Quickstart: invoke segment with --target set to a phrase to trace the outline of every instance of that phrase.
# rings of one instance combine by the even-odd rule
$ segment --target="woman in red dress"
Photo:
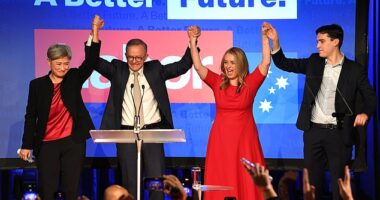
[[[266,35],[267,28],[264,22],[261,30],[262,34],[262,58],[261,62],[252,73],[248,72],[248,62],[245,54],[242,49],[235,47],[228,49],[225,53],[221,62],[221,75],[217,74],[202,65],[200,57],[196,45],[197,39],[200,35],[199,27],[190,27],[188,33],[191,37],[190,42],[192,57],[195,69],[200,77],[212,90],[215,96],[216,110],[216,115],[211,130],[208,143],[205,168],[205,185],[220,185],[233,187],[233,190],[223,191],[206,192],[204,196],[206,200],[222,200],[226,197],[234,197],[238,200],[250,200],[263,199],[261,192],[256,187],[249,175],[245,170],[240,160],[243,157],[255,163],[265,164],[257,129],[253,116],[253,104],[254,98],[259,88],[267,75],[270,63],[270,51],[269,40]]]

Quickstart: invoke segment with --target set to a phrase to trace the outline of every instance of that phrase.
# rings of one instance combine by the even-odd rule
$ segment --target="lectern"
[[[141,186],[140,182],[141,170],[141,151],[142,143],[163,143],[182,142],[186,142],[185,134],[184,134],[183,130],[179,129],[148,129],[140,130],[136,131],[136,130],[89,130],[94,143],[136,143],[137,147],[137,200],[140,200],[140,196]]]

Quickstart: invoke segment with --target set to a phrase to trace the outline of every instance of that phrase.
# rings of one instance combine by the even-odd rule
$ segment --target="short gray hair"
[[[71,49],[68,45],[64,44],[52,44],[48,49],[47,54],[47,58],[50,60],[55,60],[64,57],[68,57],[70,60],[72,56]]]

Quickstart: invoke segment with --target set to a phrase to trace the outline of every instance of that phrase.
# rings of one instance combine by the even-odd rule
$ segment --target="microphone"
[[[334,112],[333,114],[332,112],[332,117],[341,118],[345,116],[345,113],[340,113]]]
[[[131,87],[131,91],[130,91],[132,98],[134,109],[135,113],[134,118],[134,124],[135,130],[136,128],[139,123],[139,116],[138,116],[135,102],[134,98],[133,93],[134,84],[132,82]]]
[[[138,114],[140,114],[141,106],[142,106],[142,102],[145,92],[144,88],[145,90],[145,85],[142,85],[142,93],[140,101],[140,104],[138,110]]]
[[[342,129],[343,127],[343,118],[347,115],[344,113],[340,113],[334,112],[333,114],[332,112],[332,117],[335,117],[337,121],[337,125],[338,129]]]

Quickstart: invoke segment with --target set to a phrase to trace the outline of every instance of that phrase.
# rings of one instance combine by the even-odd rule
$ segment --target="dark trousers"
[[[121,171],[122,179],[122,183],[135,198],[137,198],[137,148],[136,144],[123,144],[119,143],[116,144],[117,150],[117,155]],[[141,165],[142,167],[141,172],[144,177],[161,177],[164,173],[165,168],[164,153],[164,149],[163,144],[145,144],[143,143],[141,151]],[[150,200],[161,200],[165,197],[162,192],[150,192]],[[161,127],[158,125],[156,126],[150,126],[149,129],[158,129]],[[130,127],[121,127],[124,129],[130,129]],[[145,190],[141,185],[141,191]],[[140,182],[143,183],[143,181]]]
[[[323,189],[324,177],[325,169],[329,169],[331,176],[331,183],[333,198],[335,200],[341,199],[339,193],[338,186],[337,182],[338,178],[344,178],[344,167],[349,164],[351,159],[352,153],[352,145],[345,145],[342,137],[343,131],[338,129],[327,129],[323,128],[311,127],[309,130],[304,132],[304,156],[306,168],[308,169],[309,173],[310,184],[316,186],[316,200],[321,199],[323,194]]]
[[[78,196],[80,176],[85,155],[86,146],[85,141],[81,143],[75,143],[70,136],[59,140],[43,142],[39,153],[37,157],[38,181],[40,197],[44,200],[54,200],[54,193],[57,192],[59,185],[59,180],[61,180],[61,188],[65,196],[65,200],[76,200]]]

